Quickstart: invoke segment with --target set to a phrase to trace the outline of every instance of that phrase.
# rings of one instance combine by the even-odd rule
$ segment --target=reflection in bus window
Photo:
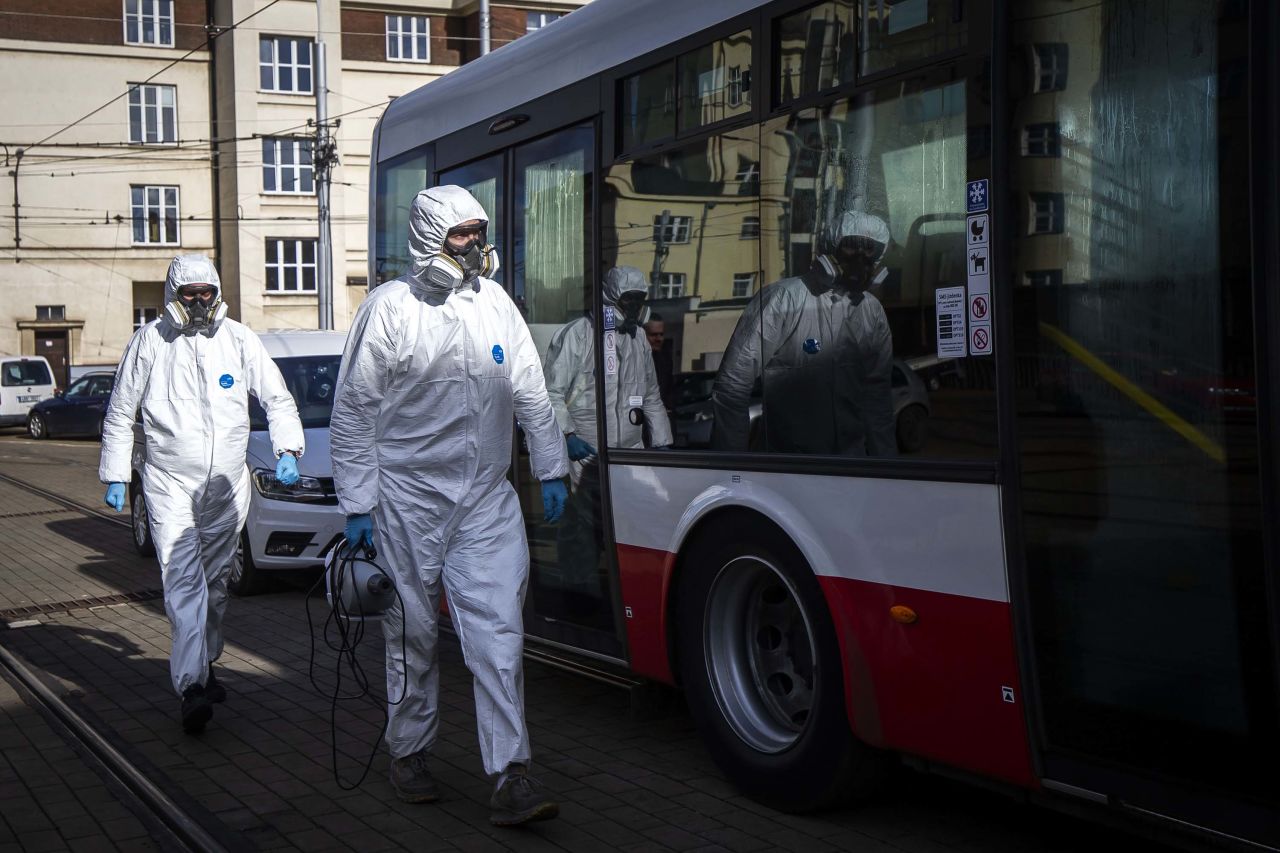
[[[619,110],[622,124],[622,148],[627,149],[673,137],[676,131],[676,68],[673,60],[624,79],[621,88],[621,102]]]
[[[678,59],[679,79],[679,127],[681,131],[713,123],[749,112],[751,107],[751,67],[752,49],[751,32],[747,30],[685,54]]]
[[[862,29],[860,59],[860,73],[866,75],[891,70],[902,65],[922,60],[965,47],[967,33],[963,0],[859,0],[859,18]]]
[[[457,185],[467,189],[481,205],[489,216],[487,239],[502,252],[507,246],[503,232],[504,220],[502,205],[504,197],[503,188],[503,159],[501,154],[442,172],[438,183]],[[498,270],[490,276],[501,284],[506,282],[507,268],[500,265]]]
[[[409,231],[409,221],[412,202],[418,192],[427,187],[427,165],[425,155],[419,152],[411,152],[379,165],[377,176],[377,200],[375,227],[375,286],[409,272],[411,263],[406,236]]]
[[[855,38],[854,0],[828,0],[780,19],[776,24],[775,52],[778,64],[775,98],[780,104],[854,81]]]

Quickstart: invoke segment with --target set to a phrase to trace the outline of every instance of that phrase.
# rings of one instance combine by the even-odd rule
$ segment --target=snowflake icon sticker
[[[967,213],[973,213],[982,212],[988,210],[988,179],[967,182]]]

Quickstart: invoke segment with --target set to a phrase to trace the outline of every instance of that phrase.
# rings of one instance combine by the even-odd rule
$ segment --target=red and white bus
[[[485,205],[504,265],[499,275],[544,351],[558,328],[585,315],[601,333],[578,390],[592,392],[614,376],[598,283],[613,266],[637,267],[649,281],[655,363],[674,434],[673,447],[622,446],[616,413],[598,401],[599,456],[576,472],[569,513],[548,528],[523,459],[513,467],[526,508],[533,565],[525,623],[531,644],[577,652],[683,688],[709,748],[728,776],[750,795],[783,808],[808,809],[872,787],[887,756],[1240,843],[1280,847],[1278,537],[1280,270],[1277,94],[1280,10],[1261,0],[1019,0],[598,0],[393,102],[379,122],[371,157],[370,282],[404,274],[409,201],[427,185],[462,184]],[[845,213],[875,216],[889,231],[871,291],[777,295],[813,278]],[[824,300],[825,332],[806,332],[797,315]]]

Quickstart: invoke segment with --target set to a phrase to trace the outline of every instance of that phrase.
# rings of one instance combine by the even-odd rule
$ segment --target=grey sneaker
[[[427,764],[427,754],[425,749],[404,758],[393,758],[390,769],[390,782],[400,800],[407,803],[429,803],[439,799],[439,792]]]
[[[491,823],[500,826],[513,826],[532,821],[551,819],[559,814],[559,804],[540,791],[541,784],[528,775],[525,765],[514,763],[509,765],[506,772],[500,779],[491,798]]]

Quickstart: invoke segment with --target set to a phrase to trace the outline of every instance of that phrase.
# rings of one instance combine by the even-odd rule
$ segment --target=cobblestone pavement
[[[489,783],[481,775],[470,681],[454,641],[441,642],[442,723],[432,766],[444,796],[438,804],[411,806],[395,802],[386,779],[388,760],[380,749],[362,786],[349,792],[334,784],[329,704],[307,680],[312,648],[304,604],[320,619],[327,609],[296,582],[255,598],[231,600],[226,622],[226,651],[218,666],[230,695],[200,738],[181,734],[167,672],[168,628],[161,600],[84,607],[83,598],[156,589],[160,583],[155,562],[135,557],[127,527],[34,496],[16,485],[0,482],[0,610],[34,603],[52,607],[25,627],[0,630],[0,644],[23,661],[214,836],[232,850],[598,850],[986,851],[1163,850],[1112,830],[946,780],[901,770],[873,801],[811,817],[778,814],[738,795],[712,764],[678,698],[662,712],[636,715],[626,691],[530,662],[526,669],[527,716],[535,751],[534,774],[562,799],[562,818],[513,831],[488,824]],[[138,849],[148,836],[123,837],[119,803],[85,801],[80,790],[102,790],[79,771],[51,732],[0,683],[0,703],[6,724],[0,746],[6,836],[0,837],[0,851],[80,848],[65,827],[94,832],[101,849]],[[0,471],[94,507],[101,499],[95,442],[32,442],[16,436],[0,437]],[[344,702],[337,715],[338,768],[348,784],[357,778],[384,721],[377,702]],[[382,684],[381,639],[374,631],[360,656],[373,684]],[[315,652],[317,681],[332,685],[334,656],[322,645]],[[29,803],[41,803],[45,821],[8,823],[11,799],[18,814],[35,814]],[[68,788],[97,827],[70,805],[65,815],[42,805],[71,801]]]

